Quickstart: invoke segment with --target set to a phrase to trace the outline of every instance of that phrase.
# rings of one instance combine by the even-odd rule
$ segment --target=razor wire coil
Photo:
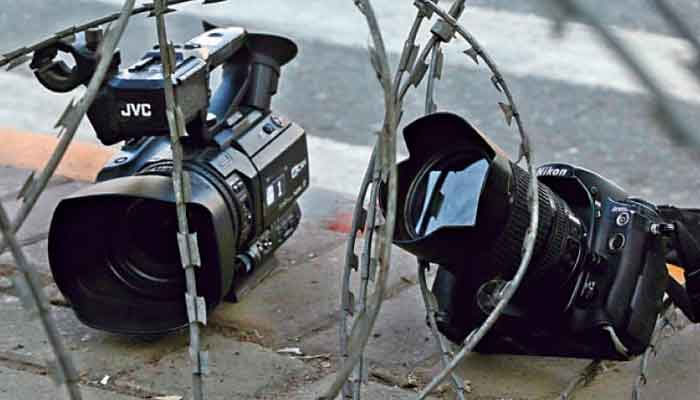
[[[397,102],[398,115],[402,115],[402,102],[410,87],[419,86],[425,75],[429,74],[425,104],[425,114],[438,110],[434,100],[435,81],[441,77],[443,60],[440,39],[447,42],[457,33],[472,46],[463,53],[478,64],[481,57],[493,73],[491,80],[498,91],[504,93],[508,103],[498,103],[509,125],[515,119],[521,136],[520,161],[524,158],[528,164],[531,179],[528,200],[531,216],[531,225],[524,242],[524,256],[516,276],[496,308],[480,328],[469,335],[458,355],[448,362],[449,356],[440,334],[431,326],[439,347],[445,367],[419,395],[419,399],[424,399],[449,374],[459,397],[463,396],[460,380],[452,372],[457,365],[478,343],[498,317],[500,309],[505,306],[525,275],[532,252],[538,219],[536,190],[537,180],[533,169],[530,140],[523,127],[521,117],[505,80],[492,59],[476,39],[457,22],[464,6],[464,1],[455,1],[449,13],[437,5],[438,0],[417,0],[413,3],[419,10],[405,43],[392,90]],[[700,139],[683,121],[672,106],[669,96],[660,88],[655,79],[645,67],[599,18],[574,0],[560,2],[552,1],[552,7],[568,15],[582,18],[596,29],[602,38],[640,79],[656,99],[657,115],[665,124],[672,139],[680,144],[692,144],[691,151],[696,152]],[[348,254],[342,292],[343,308],[346,312],[341,321],[341,350],[346,364],[350,358],[349,336],[369,335],[372,327],[367,325],[360,334],[353,328],[363,322],[357,317],[350,334],[347,329],[347,318],[354,316],[346,310],[354,309],[347,301],[355,296],[345,292],[350,286],[349,281],[352,269],[356,269],[357,257],[348,245]],[[690,42],[696,53],[696,63],[689,66],[700,78],[700,42],[676,11],[664,0],[654,0],[661,14],[675,29],[678,34]],[[582,372],[562,393],[561,398],[570,399],[575,390],[595,377],[601,369],[600,361],[592,361]],[[369,187],[367,176],[361,188],[349,243],[355,243],[359,227],[365,226],[363,217],[368,212],[362,208]],[[418,57],[419,46],[415,44],[417,33],[425,19],[430,19],[435,12],[442,19],[432,28],[433,35]],[[656,344],[648,349],[640,363],[640,375],[634,384],[633,399],[639,399],[642,385],[646,383],[646,371]],[[425,281],[425,271],[430,266],[422,261],[419,266],[419,280],[429,320],[434,306]],[[346,398],[359,399],[363,365],[359,364],[354,381],[344,386],[343,392]],[[356,4],[367,18],[375,44],[378,32],[371,27],[377,23],[373,13],[367,13],[371,8],[370,1],[355,0]],[[558,20],[554,25],[554,33],[563,31],[564,21]],[[382,144],[377,144],[368,171],[373,168],[376,153]],[[390,206],[386,212],[392,219],[395,215],[395,209]],[[409,79],[402,83],[404,72],[410,72]],[[348,378],[338,373],[336,383]],[[666,324],[658,324],[655,337]],[[378,63],[372,54],[372,63],[376,71]],[[336,393],[329,391],[325,398],[332,398]],[[371,253],[371,247],[365,247],[365,253]],[[363,254],[364,261],[372,258],[368,255]],[[370,203],[369,207],[376,208],[377,203]],[[431,56],[430,65],[425,62]],[[662,315],[659,322],[667,319]],[[356,353],[364,349],[354,349]],[[365,304],[363,298],[359,304]]]
[[[341,382],[345,395],[357,399],[367,366],[361,363],[363,350],[381,304],[390,262],[392,232],[395,206],[395,184],[396,130],[401,119],[403,99],[411,86],[417,87],[428,73],[425,113],[434,112],[437,108],[434,99],[435,81],[441,78],[442,62],[441,39],[459,35],[471,45],[464,53],[474,61],[483,60],[493,74],[491,80],[499,91],[503,91],[507,101],[499,104],[509,125],[515,119],[521,136],[521,153],[531,170],[532,157],[529,139],[523,128],[521,118],[504,78],[489,55],[473,36],[458,23],[465,1],[455,1],[449,13],[440,7],[437,0],[416,0],[417,15],[406,42],[392,84],[385,49],[377,20],[369,0],[354,0],[370,26],[373,46],[370,50],[370,58],[384,89],[386,112],[384,125],[368,167],[355,210],[353,228],[348,243],[341,298],[344,314],[340,328],[341,349],[346,366],[353,365],[355,377],[352,385],[346,385],[347,375]],[[99,52],[111,55],[103,58],[86,93],[77,103],[71,102],[55,126],[61,130],[59,144],[43,170],[30,176],[21,192],[23,204],[13,221],[0,202],[0,228],[3,234],[0,250],[10,249],[18,264],[17,286],[26,288],[25,304],[34,304],[56,356],[56,380],[66,386],[71,400],[81,399],[76,372],[69,355],[62,345],[43,294],[37,285],[36,273],[28,262],[17,242],[15,234],[30,213],[62,158],[94,96],[94,82],[100,82],[130,17],[137,14],[150,13],[164,26],[163,15],[173,11],[168,7],[192,0],[160,0],[135,8],[133,0],[126,0],[120,12],[57,32],[47,39],[0,55],[0,67],[15,68],[28,61],[30,54],[79,33],[111,23]],[[660,116],[674,141],[692,145],[691,151],[697,151],[698,137],[691,132],[674,110],[668,96],[659,87],[652,75],[600,19],[576,2],[569,0],[558,2],[552,1],[552,7],[563,10],[564,14],[582,18],[594,28],[642,81],[656,99]],[[696,59],[700,61],[700,42],[678,14],[665,0],[654,0],[661,14],[676,30],[679,36],[690,42],[696,53]],[[379,182],[390,180],[390,204],[384,225],[375,226],[378,211],[376,201]],[[434,33],[422,52],[415,43],[419,28],[436,13],[443,28]],[[196,260],[196,239],[188,235],[185,220],[178,237],[184,260]],[[173,176],[176,193],[182,194],[178,201],[179,221],[186,202],[188,181],[186,173],[181,168]],[[179,113],[175,98],[168,106],[174,156],[178,148]],[[634,399],[639,398],[641,388],[646,381],[646,370],[655,347],[650,347],[643,357],[640,366],[640,375],[634,386]],[[363,284],[358,305],[349,285],[352,272],[361,269]],[[191,339],[193,359],[197,359],[194,376],[204,373],[202,361],[206,356],[198,351],[198,340]],[[476,344],[480,335],[471,334],[461,353],[451,361],[456,365]],[[360,260],[355,253],[354,245],[361,230],[369,234]],[[508,293],[512,295],[526,270],[529,250]],[[198,300],[195,287],[187,296],[188,309],[198,310]],[[452,371],[448,368],[421,393],[422,398]],[[528,197],[533,223],[536,227],[537,195]],[[190,327],[199,326],[206,318],[195,311],[190,314]],[[535,230],[531,227],[523,247],[533,247]],[[168,48],[166,35],[159,35],[162,50]],[[424,284],[426,265],[420,265],[419,276]],[[428,314],[432,308],[430,298],[423,293]],[[369,210],[363,205],[371,186]],[[357,316],[350,332],[347,317]],[[537,182],[532,169],[531,194]],[[699,65],[691,65],[691,69],[700,77]],[[369,284],[375,281],[375,291],[369,295]],[[373,257],[373,246],[379,247],[379,256]],[[437,336],[443,355],[448,353]],[[219,2],[223,0],[205,0],[204,4]],[[186,268],[189,286],[191,268]],[[507,295],[500,301],[505,305],[509,299]],[[657,331],[668,325],[659,323]],[[461,394],[458,383],[453,383]],[[403,81],[407,71],[410,77]]]
[[[356,0],[355,3],[366,18],[372,39],[370,50],[370,60],[382,84],[385,99],[394,99],[393,103],[386,101],[386,115],[398,115],[398,120],[385,119],[383,135],[394,135],[393,146],[387,149],[384,142],[378,140],[356,203],[352,230],[350,234],[341,294],[342,308],[345,312],[340,323],[340,350],[344,363],[333,384],[322,398],[327,399],[335,398],[342,389],[345,398],[360,399],[361,385],[365,376],[363,358],[364,347],[372,330],[382,299],[385,282],[377,281],[373,295],[378,301],[373,309],[368,310],[365,271],[372,270],[372,263],[381,263],[380,270],[387,271],[391,265],[386,255],[377,261],[372,256],[372,242],[370,237],[365,237],[365,246],[361,257],[362,265],[358,266],[354,246],[359,231],[371,232],[375,229],[373,219],[377,212],[378,204],[371,200],[366,211],[363,207],[369,188],[371,171],[376,169],[377,154],[391,153],[392,159],[396,158],[396,131],[401,118],[403,101],[411,86],[418,87],[427,74],[425,113],[429,114],[438,110],[434,98],[436,81],[442,77],[443,61],[442,45],[451,41],[455,34],[462,36],[472,47],[464,53],[477,62],[481,57],[494,75],[492,79],[497,89],[505,94],[507,102],[498,103],[509,126],[515,118],[521,138],[520,159],[525,158],[531,177],[528,194],[528,205],[531,216],[531,222],[523,244],[524,257],[512,283],[495,309],[479,330],[472,332],[458,355],[451,359],[447,355],[444,343],[438,332],[436,337],[443,356],[444,370],[418,395],[421,400],[449,375],[460,400],[464,398],[464,385],[453,371],[461,359],[471,352],[478,342],[493,325],[523,279],[533,251],[538,218],[537,180],[533,165],[530,142],[510,91],[495,63],[474,38],[457,22],[465,8],[465,0],[454,1],[448,12],[437,5],[438,0],[416,0],[417,14],[404,46],[392,86],[386,84],[388,64],[381,34],[370,1]],[[385,253],[393,239],[393,226],[396,215],[396,186],[393,180],[389,185],[388,193],[389,199],[381,239],[377,244]],[[431,29],[432,35],[422,51],[415,42],[422,23],[431,19],[435,13],[440,18]],[[361,268],[362,283],[358,310],[354,303],[355,295],[349,291],[352,271]],[[395,179],[395,165],[382,165],[381,176]],[[425,281],[425,265],[421,264],[419,271],[420,286],[427,288]],[[422,291],[427,311],[432,309],[429,294]],[[375,199],[378,183],[373,181],[371,199]],[[352,326],[348,331],[348,320],[359,310]],[[362,348],[352,347],[352,343],[362,343]],[[354,366],[353,380],[347,381]],[[403,77],[408,71],[410,77],[404,82]],[[369,311],[375,318],[365,317]],[[365,218],[366,214],[372,216],[368,222]]]
[[[199,264],[196,237],[188,232],[185,206],[191,191],[189,179],[182,168],[182,149],[178,139],[184,135],[184,121],[172,89],[172,81],[169,77],[173,70],[172,47],[168,43],[165,28],[164,14],[176,11],[169,7],[192,0],[160,0],[135,8],[135,0],[125,0],[120,12],[54,33],[51,37],[34,44],[16,49],[0,56],[0,67],[6,66],[10,70],[28,62],[32,53],[54,45],[77,34],[109,24],[98,49],[100,60],[84,94],[78,102],[71,101],[55,125],[59,130],[59,142],[43,170],[30,175],[18,194],[23,203],[12,221],[0,199],[0,230],[3,235],[0,244],[0,253],[9,248],[18,266],[18,272],[14,279],[23,304],[27,312],[38,317],[45,331],[55,359],[49,362],[49,371],[53,381],[60,387],[65,387],[69,400],[81,400],[80,377],[70,354],[66,349],[52,315],[46,296],[42,290],[37,273],[27,259],[15,235],[30,214],[55,172],[74,137],[79,125],[95,98],[104,80],[116,49],[127,26],[131,16],[148,12],[155,17],[159,35],[160,47],[164,53],[164,75],[167,103],[174,163],[173,183],[177,201],[177,209],[180,231],[177,236],[187,280],[188,292],[185,297],[190,323],[190,352],[193,362],[193,391],[195,400],[205,399],[202,377],[207,371],[208,353],[200,351],[200,325],[206,324],[206,307],[202,298],[197,296],[193,268]],[[205,0],[203,4],[220,2],[225,0]]]

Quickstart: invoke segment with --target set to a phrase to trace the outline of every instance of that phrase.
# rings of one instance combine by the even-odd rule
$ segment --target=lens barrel
[[[49,237],[49,260],[54,278],[60,290],[72,304],[78,318],[88,326],[121,334],[160,334],[187,326],[188,318],[183,298],[186,287],[177,239],[178,229],[172,180],[167,176],[170,166],[163,164],[150,169],[149,174],[109,180],[83,190],[62,201],[54,212]],[[232,285],[238,241],[241,234],[240,213],[241,205],[237,203],[231,189],[226,187],[226,182],[201,168],[188,165],[192,186],[192,199],[187,208],[190,231],[197,234],[201,265],[196,272],[199,295],[205,298],[208,308],[213,308],[227,295]]]
[[[565,308],[572,293],[576,275],[582,260],[585,228],[566,202],[541,182],[538,186],[539,206],[539,223],[532,257],[528,273],[516,296],[516,301],[548,308],[554,308],[561,312]],[[512,279],[521,262],[524,237],[530,224],[530,216],[527,199],[530,175],[516,164],[511,163],[513,190],[509,199],[510,207],[507,220],[501,234],[494,240],[493,245],[483,261],[489,260],[489,265],[497,271],[504,271],[504,279]]]
[[[425,261],[437,264],[451,272],[459,282],[460,290],[449,292],[461,298],[447,301],[460,309],[461,317],[473,322],[483,311],[478,311],[476,297],[482,285],[498,286],[492,281],[507,281],[515,275],[522,259],[523,242],[530,223],[528,201],[529,173],[507,158],[505,154],[465,120],[453,114],[437,113],[417,120],[405,128],[404,133],[410,157],[398,164],[398,204],[394,243]],[[539,184],[539,222],[530,270],[516,296],[515,303],[558,311],[564,310],[569,302],[583,257],[585,228],[565,201],[544,184]],[[387,189],[384,185],[379,201],[385,208]],[[468,307],[475,308],[474,313],[466,311]]]

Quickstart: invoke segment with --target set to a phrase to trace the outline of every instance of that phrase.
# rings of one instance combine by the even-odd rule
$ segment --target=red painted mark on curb
[[[326,229],[336,232],[345,234],[349,234],[352,229],[352,225],[353,213],[349,212],[339,212],[331,219],[327,221],[325,225]]]

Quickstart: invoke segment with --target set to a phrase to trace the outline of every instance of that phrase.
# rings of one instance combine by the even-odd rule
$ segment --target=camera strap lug
[[[661,235],[668,234],[672,233],[676,231],[676,227],[675,224],[671,223],[660,223],[656,224],[652,224],[650,227],[650,232],[654,235]]]

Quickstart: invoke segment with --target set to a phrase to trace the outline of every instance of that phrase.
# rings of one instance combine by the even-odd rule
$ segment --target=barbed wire
[[[366,174],[365,181],[372,179],[372,193],[370,198],[376,202],[369,205],[373,209],[369,223],[359,223],[358,217],[364,219],[366,211],[357,212],[352,224],[356,227],[364,226],[365,233],[376,229],[378,233],[373,242],[365,238],[368,243],[365,247],[367,251],[363,253],[363,281],[367,283],[373,273],[373,269],[377,269],[375,288],[369,300],[362,299],[363,308],[359,312],[352,327],[352,332],[349,336],[341,323],[341,344],[345,346],[341,351],[344,362],[331,385],[320,398],[325,399],[335,399],[342,389],[347,397],[351,392],[354,399],[360,399],[359,389],[363,378],[363,356],[365,347],[382,305],[388,279],[395,222],[397,197],[396,154],[396,133],[401,115],[401,107],[396,98],[391,79],[391,71],[384,42],[374,10],[369,0],[354,0],[355,4],[365,17],[369,27],[371,38],[371,43],[369,48],[370,60],[384,93],[385,115],[382,129],[378,136],[373,156]],[[386,182],[388,186],[388,198],[384,224],[376,225],[377,208],[376,200],[378,196],[380,182]],[[357,256],[353,253],[346,261],[346,268],[357,269]],[[346,381],[355,370],[355,384],[351,386]],[[372,258],[372,244],[378,247],[378,257]],[[343,304],[343,309],[355,311],[355,304]],[[343,293],[341,301],[348,301],[355,296]],[[366,191],[360,197],[363,202],[357,201],[361,209],[366,195]],[[351,232],[350,242],[355,242],[352,236],[358,233]],[[367,189],[369,185],[363,183],[363,187]],[[367,295],[366,288],[360,290]],[[342,287],[350,287],[345,282]]]
[[[206,305],[203,298],[197,296],[194,268],[200,264],[196,236],[190,233],[187,226],[186,205],[191,191],[188,176],[183,170],[182,156],[183,152],[179,140],[184,134],[184,119],[172,88],[173,50],[167,39],[164,15],[176,11],[169,6],[189,2],[193,0],[160,0],[135,8],[135,0],[126,0],[120,12],[57,32],[49,38],[34,44],[11,51],[0,56],[0,67],[8,65],[8,71],[29,61],[31,53],[53,46],[58,42],[77,34],[109,24],[98,49],[99,62],[84,94],[78,102],[71,101],[55,125],[59,130],[59,140],[53,153],[40,173],[32,172],[20,191],[18,198],[22,199],[22,204],[14,219],[10,219],[0,200],[0,230],[3,235],[0,245],[0,254],[9,248],[17,264],[18,273],[14,280],[22,302],[28,312],[39,317],[46,333],[55,359],[49,366],[53,380],[60,386],[65,386],[70,400],[82,400],[79,386],[80,378],[69,353],[63,344],[41,285],[37,273],[27,259],[15,235],[30,214],[64,156],[81,122],[101,88],[115,52],[131,16],[148,12],[155,17],[164,69],[165,92],[169,125],[171,129],[171,140],[174,166],[173,181],[179,225],[178,242],[185,271],[188,291],[185,296],[190,324],[190,351],[193,361],[193,394],[195,400],[205,399],[201,376],[208,371],[208,353],[200,351],[200,324],[206,324]],[[226,0],[204,0],[203,4],[217,3]]]
[[[493,73],[492,82],[497,89],[505,94],[507,101],[499,104],[509,126],[515,118],[521,137],[520,159],[525,159],[531,176],[528,194],[528,207],[532,217],[530,225],[523,243],[523,259],[513,280],[507,287],[497,306],[479,329],[471,333],[459,354],[451,360],[438,332],[436,339],[443,355],[444,368],[418,396],[423,398],[434,389],[449,375],[459,397],[463,398],[464,389],[463,383],[453,372],[458,363],[470,352],[493,326],[524,277],[533,251],[538,223],[538,209],[537,182],[529,139],[506,82],[493,60],[467,30],[457,23],[465,7],[465,0],[453,2],[448,12],[437,6],[438,0],[415,0],[414,5],[419,9],[404,46],[392,86],[386,84],[386,67],[388,63],[384,49],[379,53],[370,48],[370,60],[382,83],[385,99],[393,97],[395,104],[386,103],[387,113],[397,113],[399,117],[391,127],[394,135],[403,112],[403,101],[411,86],[418,87],[427,73],[425,114],[429,114],[438,110],[433,97],[437,81],[442,76],[443,60],[442,45],[450,42],[455,35],[459,33],[472,47],[464,52],[476,62],[481,58]],[[375,260],[372,256],[372,239],[377,211],[376,194],[380,182],[376,180],[379,171],[382,178],[386,177],[387,166],[378,167],[374,159],[386,149],[378,142],[369,164],[356,205],[351,232],[349,236],[341,295],[343,315],[340,324],[340,340],[343,368],[337,374],[334,383],[322,398],[329,399],[336,397],[342,385],[344,397],[359,400],[361,384],[365,378],[362,354],[376,319],[367,315],[377,313],[382,299],[376,295],[384,292],[383,281],[376,282],[373,299],[377,306],[368,311],[367,303],[367,283],[373,275],[373,266],[380,263],[380,272],[389,269],[388,256]],[[359,307],[355,302],[355,296],[350,290],[350,281],[353,270],[357,271],[360,267],[354,248],[359,230],[365,232],[365,244],[361,259],[361,281]],[[369,1],[354,0],[368,21],[374,46],[381,42],[381,33]],[[415,41],[423,21],[431,19],[435,13],[440,17],[431,30],[432,35],[422,51]],[[385,222],[380,228],[385,236],[395,221],[395,185],[387,190],[389,198]],[[394,235],[389,235],[379,244],[385,255]],[[422,266],[418,272],[422,287],[426,286],[424,270]],[[372,189],[368,211],[364,205],[371,184]],[[353,382],[347,382],[351,369],[357,365]],[[356,315],[352,328],[348,333],[348,319]],[[430,317],[430,298],[423,296]],[[408,79],[404,82],[402,77],[410,71]]]
[[[434,99],[435,81],[441,78],[443,59],[440,40],[441,34],[447,43],[456,32],[473,47],[463,52],[477,63],[482,58],[493,73],[492,82],[496,88],[504,93],[509,103],[499,103],[509,125],[515,118],[521,135],[520,159],[524,158],[528,161],[532,180],[531,187],[537,184],[536,175],[532,168],[529,138],[523,129],[520,114],[515,106],[512,95],[502,75],[489,55],[470,33],[457,23],[458,18],[454,18],[437,5],[437,1],[427,0],[416,0],[415,5],[420,9],[404,46],[394,84],[395,95],[400,106],[410,86],[419,86],[425,74],[430,73],[426,91],[425,114],[438,110]],[[654,96],[659,115],[670,128],[672,138],[679,143],[697,145],[698,138],[679,116],[671,104],[670,99],[647,70],[616,36],[590,12],[571,1],[557,3],[563,12],[581,17],[601,33],[604,41],[617,52]],[[460,361],[472,350],[499,316],[497,307],[481,327],[469,335],[460,353],[419,394],[420,399],[424,398],[448,375],[452,376],[453,384],[460,395],[459,379],[451,374]],[[522,263],[505,296],[501,299],[499,306],[505,305],[526,272],[527,265],[532,254],[527,251],[528,239],[534,241],[537,223],[537,197],[530,191],[528,200],[532,216],[532,223],[524,244],[525,249]],[[665,1],[657,0],[656,3],[661,12],[682,37],[686,37],[697,52],[696,63],[689,67],[700,77],[700,43],[692,34],[690,29]],[[601,371],[601,361],[592,361],[562,393],[562,398],[569,398],[578,387],[592,379]],[[442,18],[433,29],[433,36],[418,57],[419,47],[414,44],[423,19],[430,19],[434,12]],[[350,310],[347,300],[353,298],[352,293],[345,293],[349,287],[350,267],[356,265],[353,249],[349,244],[347,269],[344,278],[343,290],[344,310]],[[432,309],[425,279],[425,264],[419,267],[419,279],[429,317]],[[640,382],[645,381],[645,371],[649,361],[650,348],[641,360],[642,378],[635,383],[635,395],[639,394]],[[450,356],[445,347],[442,336],[433,330],[439,345],[443,361]],[[369,184],[366,178],[362,186],[358,205],[364,203]],[[346,390],[345,395],[351,394],[353,399],[359,398],[358,384],[361,380],[355,379],[352,392]],[[354,220],[350,243],[354,244],[358,228],[365,225]],[[401,85],[403,74],[411,70],[410,78]],[[341,350],[347,358],[346,341],[341,340]],[[363,212],[356,212],[355,217],[362,223]],[[342,326],[347,326],[347,319],[343,318]],[[439,23],[446,23],[450,29],[446,29]],[[425,61],[431,56],[430,65]],[[377,207],[372,201],[369,207]],[[341,332],[347,331],[341,327]],[[363,259],[370,258],[363,255]]]
[[[55,127],[66,127],[59,134],[60,139],[54,152],[44,168],[38,178],[34,179],[35,175],[31,175],[24,185],[21,194],[24,202],[12,221],[11,232],[18,232],[61,161],[75,133],[75,129],[67,129],[73,125],[77,128],[85,113],[79,110],[83,108],[87,111],[93,100],[86,104],[84,96],[79,108],[71,102],[60,118]],[[122,13],[116,13],[111,15],[93,20],[80,25],[71,27],[55,33],[51,37],[29,46],[21,47],[0,56],[0,68],[9,64],[8,70],[23,64],[30,60],[29,54],[54,45],[59,41],[81,32],[96,28],[117,20]],[[150,3],[138,8],[132,8],[129,16],[155,11],[155,3]],[[194,0],[171,0],[167,2],[166,13],[176,11],[168,7]],[[8,246],[3,237],[0,241],[0,253],[5,252]],[[204,0],[203,4],[217,3],[226,0]]]
[[[642,388],[648,383],[648,369],[651,362],[651,357],[656,355],[664,341],[678,331],[678,327],[672,323],[671,316],[677,312],[677,308],[672,304],[669,298],[664,303],[664,309],[658,319],[655,328],[649,347],[645,351],[640,360],[639,370],[639,374],[635,380],[633,385],[632,400],[642,400]]]
[[[678,112],[671,99],[670,95],[663,89],[659,80],[645,63],[641,61],[623,40],[591,10],[590,6],[585,2],[570,0],[548,0],[552,5],[561,12],[561,17],[573,16],[590,26],[597,32],[601,39],[615,54],[620,60],[639,80],[652,96],[656,109],[655,114],[666,128],[672,140],[679,144],[686,146],[694,157],[700,157],[700,136]],[[692,34],[685,36],[690,30],[679,30],[685,39],[692,43],[697,41]],[[663,4],[662,9],[672,10],[661,0],[655,0],[656,5]],[[567,22],[565,20],[557,22],[561,26]],[[661,13],[663,17],[668,18],[668,14]],[[675,26],[674,21],[670,20],[670,24]]]
[[[79,25],[72,26],[60,31],[56,32],[52,36],[30,45],[18,48],[0,55],[0,68],[7,66],[8,71],[25,63],[31,59],[27,56],[34,52],[51,46],[64,39],[69,38],[76,34],[114,22],[120,18],[121,13],[115,13],[110,15],[95,19]],[[147,3],[140,7],[133,8],[130,14],[130,16],[146,13],[151,13],[151,16],[155,16],[156,3]],[[167,0],[166,13],[176,11],[168,7],[180,4],[195,1],[193,0]],[[209,4],[225,1],[227,0],[204,0],[202,4]]]
[[[197,234],[190,232],[187,213],[187,205],[191,199],[191,183],[189,174],[183,170],[183,149],[180,139],[186,136],[186,124],[183,112],[174,93],[173,74],[175,67],[175,56],[173,44],[168,41],[165,20],[165,14],[169,11],[165,0],[155,0],[155,13],[159,45],[163,69],[164,92],[166,101],[166,113],[169,128],[173,167],[172,176],[173,188],[175,196],[178,227],[177,239],[181,258],[181,263],[185,273],[187,291],[185,295],[185,303],[188,317],[190,342],[189,351],[193,365],[192,372],[192,388],[194,400],[203,400],[205,396],[203,376],[209,373],[208,352],[201,351],[201,327],[207,324],[207,311],[205,298],[198,296],[195,269],[200,268],[201,264]]]
[[[508,102],[499,104],[509,126],[515,118],[521,137],[520,159],[526,159],[532,179],[527,201],[532,215],[530,228],[524,242],[525,252],[519,270],[499,304],[505,306],[524,275],[532,252],[537,223],[536,175],[533,170],[530,142],[507,84],[492,59],[469,32],[457,22],[465,1],[455,1],[449,13],[437,5],[438,0],[415,0],[419,11],[408,36],[392,85],[385,47],[370,0],[353,0],[366,17],[372,37],[370,58],[385,95],[385,121],[364,179],[353,219],[353,230],[348,241],[342,298],[344,316],[341,323],[341,346],[344,363],[336,381],[350,390],[344,394],[359,400],[359,390],[366,370],[362,355],[383,300],[390,263],[396,203],[396,130],[401,119],[403,99],[411,86],[417,87],[428,72],[425,114],[437,111],[434,97],[435,83],[441,77],[443,60],[442,45],[458,34],[471,45],[464,53],[477,63],[482,59],[493,73],[492,82],[505,96]],[[3,235],[0,252],[9,247],[18,264],[17,288],[25,287],[30,298],[22,296],[26,304],[35,304],[56,357],[57,381],[65,384],[72,400],[80,399],[77,373],[62,345],[34,271],[24,255],[15,235],[33,208],[61,160],[94,96],[91,89],[105,71],[98,67],[87,91],[78,103],[71,102],[55,126],[60,129],[60,139],[56,149],[37,179],[33,173],[21,189],[22,206],[12,222],[0,201],[0,225]],[[135,9],[133,0],[127,0],[120,12],[57,32],[51,37],[29,46],[0,55],[0,67],[14,68],[29,60],[28,55],[79,33],[116,21],[108,30],[100,52],[112,56],[131,15],[149,12],[157,18],[161,51],[170,50],[164,30],[163,15],[174,10],[168,7],[193,0],[159,0]],[[675,111],[668,96],[653,76],[615,34],[593,14],[578,3],[565,0],[552,4],[568,14],[578,16],[594,28],[640,79],[653,95],[662,119],[669,128],[672,138],[679,143],[692,144],[695,152],[700,141]],[[460,394],[459,378],[452,374],[454,367],[472,350],[498,317],[498,306],[480,329],[470,334],[462,350],[418,397],[423,398],[450,374]],[[203,321],[197,315],[199,299],[194,286],[187,298],[190,321],[191,351],[196,364],[193,374],[193,386],[203,373],[205,354],[199,352],[199,335],[193,333]],[[661,13],[693,47],[700,56],[700,43],[677,13],[664,0],[655,0]],[[178,223],[182,222],[187,196],[188,181],[181,159],[175,163],[173,181],[178,203]],[[174,160],[177,155],[182,124],[175,97],[168,105]],[[415,42],[422,23],[431,19],[433,14],[438,14],[444,30],[438,28],[420,54],[420,47]],[[183,260],[196,260],[196,238],[189,236],[185,217],[178,236]],[[380,182],[389,182],[389,200],[384,224],[376,224],[378,218],[376,201]],[[639,396],[641,387],[646,380],[646,370],[655,347],[650,347],[640,362],[640,376],[635,383],[635,396]],[[362,264],[359,308],[354,302],[349,282],[353,270],[358,270]],[[360,229],[366,233],[362,261],[355,255],[354,246]],[[438,333],[437,338],[443,357],[451,357]],[[334,398],[340,389],[335,383],[325,398]],[[423,265],[418,271],[422,289],[425,282],[425,270]],[[192,268],[186,268],[188,290],[194,273]],[[430,298],[423,295],[429,318],[432,310]],[[348,332],[347,318],[356,315],[352,330]],[[352,386],[345,385],[353,369],[356,374]],[[371,185],[369,211],[363,206]],[[700,77],[700,62],[689,67]],[[103,57],[99,66],[109,65],[108,57]],[[376,282],[373,293],[369,295],[370,281]],[[378,247],[379,257],[373,257],[373,246]],[[205,0],[204,4],[220,2],[225,0]],[[410,71],[409,79],[403,83],[404,74]],[[187,266],[194,266],[195,262],[182,262]],[[443,33],[449,40],[441,40]]]
[[[437,301],[434,295],[428,288],[426,276],[426,272],[430,268],[430,264],[424,261],[419,261],[419,266],[418,279],[421,292],[424,302],[428,319],[428,323],[434,338],[440,354],[443,367],[447,367],[451,359],[454,358],[454,354],[449,350],[445,337],[438,331],[436,316],[438,309]],[[453,371],[450,374],[451,383],[456,392],[459,399],[464,400],[466,391],[463,379]]]
[[[689,126],[684,118],[678,114],[669,95],[662,88],[661,84],[650,68],[641,61],[621,38],[594,13],[585,2],[570,0],[549,0],[553,7],[561,12],[560,16],[564,19],[568,16],[575,17],[590,26],[598,33],[602,40],[641,82],[651,95],[657,110],[654,114],[660,121],[671,140],[679,144],[696,159],[700,156],[700,136],[694,128]],[[653,0],[661,16],[676,33],[689,44],[694,52],[694,62],[687,66],[695,75],[700,83],[700,41],[694,32],[673,7],[664,0]],[[673,332],[676,328],[669,322],[668,315],[674,312],[676,307],[672,306],[667,302],[664,310],[659,317],[651,344],[640,359],[640,373],[633,384],[632,400],[641,400],[642,387],[647,383],[647,372],[651,359],[651,355],[655,354],[660,343],[667,335],[663,335],[664,328],[671,326]],[[566,20],[557,22],[559,32],[565,32],[563,28]]]
[[[13,224],[0,200],[0,228],[3,234],[3,248],[8,245],[17,264],[19,272],[15,278],[15,283],[25,308],[31,314],[37,313],[46,334],[55,359],[49,363],[52,378],[57,385],[65,387],[70,400],[82,400],[79,384],[80,378],[70,355],[64,345],[52,315],[48,301],[42,289],[38,275],[33,266],[28,261],[15,235],[25,218],[31,211],[37,200],[49,181],[73,137],[82,119],[95,98],[102,84],[110,65],[117,46],[126,27],[136,0],[126,0],[114,26],[106,33],[98,51],[101,56],[100,61],[84,95],[76,105],[72,101],[55,126],[61,128],[61,138],[51,158],[38,179],[34,180],[34,173],[29,177],[19,194],[24,200],[18,216]]]

